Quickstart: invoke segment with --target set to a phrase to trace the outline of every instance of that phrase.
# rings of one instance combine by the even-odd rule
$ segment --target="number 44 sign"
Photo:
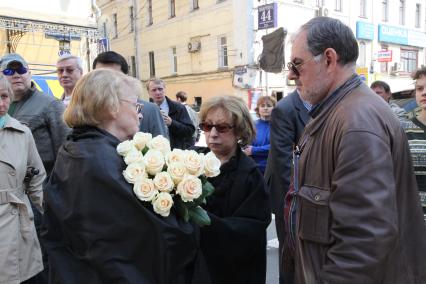
[[[277,3],[273,3],[264,5],[258,7],[258,29],[262,29],[273,28],[277,26]]]

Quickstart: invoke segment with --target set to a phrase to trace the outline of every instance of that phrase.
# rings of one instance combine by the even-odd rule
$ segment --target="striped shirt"
[[[426,221],[426,126],[418,120],[416,116],[412,116],[411,120],[405,120],[401,123],[406,133],[408,139],[410,151],[411,152],[413,164],[420,195],[421,202],[425,216],[425,223]]]

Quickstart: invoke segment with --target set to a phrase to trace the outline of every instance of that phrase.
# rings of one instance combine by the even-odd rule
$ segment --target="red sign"
[[[392,60],[392,50],[379,50],[377,56],[377,61],[380,62],[391,62]]]

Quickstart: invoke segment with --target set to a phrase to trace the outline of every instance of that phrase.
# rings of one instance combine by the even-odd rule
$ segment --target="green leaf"
[[[204,209],[199,206],[198,207],[192,208],[189,211],[189,216],[190,220],[194,222],[200,226],[210,225],[211,223],[211,221],[207,213]]]
[[[146,145],[142,150],[142,154],[145,155],[148,151],[149,149]]]
[[[206,182],[206,183],[202,185],[202,193],[198,198],[193,201],[195,204],[197,206],[201,204],[205,204],[206,202],[205,198],[210,195],[213,194],[214,190],[214,188],[210,182]]]
[[[183,201],[179,200],[180,198],[177,200],[175,200],[176,208],[178,213],[185,222],[188,222],[190,217],[188,209],[185,205]]]

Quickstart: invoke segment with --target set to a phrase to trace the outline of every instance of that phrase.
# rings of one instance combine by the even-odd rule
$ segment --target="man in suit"
[[[170,100],[165,94],[165,84],[163,80],[155,78],[151,78],[146,82],[146,87],[151,100],[160,107],[164,122],[168,128],[171,148],[187,149],[193,145],[192,135],[194,134],[195,128],[190,118],[185,106],[178,102]]]
[[[283,245],[285,237],[284,206],[285,196],[289,188],[292,174],[292,160],[293,150],[303,132],[305,126],[309,119],[308,111],[312,107],[302,101],[297,90],[287,96],[281,99],[273,110],[271,116],[270,141],[271,141],[269,154],[265,174],[265,178],[270,188],[270,192],[272,212],[275,214],[275,222],[277,235],[279,243],[279,262],[280,284],[286,283],[293,283],[293,273],[283,270],[284,265],[282,257]]]
[[[141,111],[143,117],[140,126],[140,131],[148,133],[151,133],[153,137],[161,135],[167,138],[169,137],[167,128],[162,118],[159,108],[154,104],[150,102],[143,100],[139,98],[138,101],[144,105]],[[104,68],[109,68],[115,70],[120,71],[127,75],[129,72],[129,67],[124,57],[121,55],[113,51],[106,51],[98,55],[93,62],[93,69]]]

